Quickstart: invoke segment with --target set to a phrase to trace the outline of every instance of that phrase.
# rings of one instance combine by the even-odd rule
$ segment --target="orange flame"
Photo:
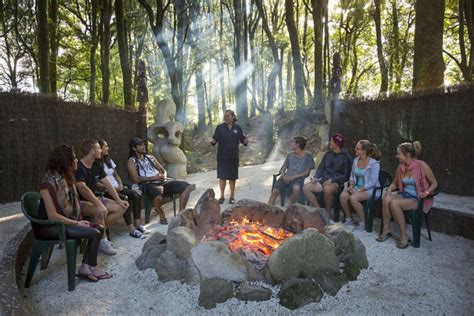
[[[222,240],[227,241],[228,246],[231,251],[236,252],[255,253],[264,257],[268,257],[288,238],[292,237],[294,233],[292,233],[280,228],[275,228],[263,225],[257,222],[255,223],[250,222],[247,217],[244,217],[239,223],[234,219],[230,221],[228,226],[225,226],[216,228],[217,231],[209,232],[203,239],[203,241]]]

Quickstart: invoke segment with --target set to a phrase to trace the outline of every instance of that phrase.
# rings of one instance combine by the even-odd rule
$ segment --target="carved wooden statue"
[[[167,171],[169,177],[177,178],[177,179],[186,177],[187,175],[186,167],[187,163],[187,159],[184,153],[179,147],[181,143],[183,131],[184,129],[182,124],[175,120],[176,110],[176,106],[172,100],[161,100],[157,106],[157,112],[155,116],[155,123],[148,127],[147,136],[149,141],[154,142],[153,152],[155,156]]]

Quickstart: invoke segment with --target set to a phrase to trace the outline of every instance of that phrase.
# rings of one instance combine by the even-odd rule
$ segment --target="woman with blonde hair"
[[[390,221],[393,217],[400,228],[400,239],[397,245],[398,248],[403,249],[408,247],[408,239],[404,215],[404,211],[416,209],[420,199],[424,199],[424,204],[423,211],[428,213],[433,203],[433,198],[430,196],[438,186],[438,184],[432,170],[427,163],[416,158],[421,154],[421,145],[419,141],[412,142],[405,142],[398,145],[396,156],[400,163],[396,171],[394,179],[385,194],[382,201],[383,227],[382,233],[376,240],[380,242],[387,240],[390,229]],[[396,194],[391,193],[398,190]]]
[[[355,147],[355,151],[356,157],[353,162],[348,188],[340,195],[340,201],[346,217],[346,223],[349,227],[354,226],[353,230],[365,230],[365,218],[363,202],[368,200],[372,195],[374,188],[380,185],[378,178],[380,169],[380,164],[379,162],[381,155],[380,151],[376,145],[367,140],[359,140]],[[351,217],[351,210],[354,210],[360,220],[359,224],[356,226]]]

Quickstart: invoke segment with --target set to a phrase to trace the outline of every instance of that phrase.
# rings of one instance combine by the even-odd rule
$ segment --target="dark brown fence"
[[[94,106],[77,102],[68,102],[43,96],[8,93],[0,93],[0,133],[1,137],[0,148],[0,202],[18,201],[24,191],[36,190],[39,182],[44,173],[45,166],[50,150],[56,146],[64,143],[74,145],[78,156],[80,156],[79,146],[83,138],[102,138],[108,141],[111,149],[110,155],[118,165],[118,173],[126,179],[126,162],[128,155],[128,142],[131,137],[136,136],[145,137],[146,133],[145,117],[137,112],[129,112],[115,108]]]
[[[420,141],[422,145],[422,153],[420,158],[428,163],[432,168],[443,192],[451,194],[464,195],[474,195],[474,87],[456,87],[447,92],[433,92],[429,94],[408,96],[379,100],[340,101],[332,104],[331,134],[337,131],[345,134],[347,146],[354,155],[353,149],[358,139],[368,139],[379,146],[383,154],[381,163],[383,168],[394,174],[398,163],[395,157],[397,145],[404,141]]]

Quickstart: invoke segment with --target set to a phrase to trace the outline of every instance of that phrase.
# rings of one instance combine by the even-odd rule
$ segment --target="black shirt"
[[[85,182],[85,183],[93,193],[99,191],[97,184],[98,180],[100,180],[106,177],[106,175],[102,167],[98,161],[94,162],[91,168],[87,168],[79,159],[78,163],[78,167],[76,173],[76,178],[77,182]],[[85,198],[79,193],[81,200]]]
[[[242,142],[246,139],[240,126],[234,123],[230,129],[228,127],[226,123],[222,123],[216,127],[215,132],[213,137],[218,143],[217,159],[239,159],[239,142]]]

